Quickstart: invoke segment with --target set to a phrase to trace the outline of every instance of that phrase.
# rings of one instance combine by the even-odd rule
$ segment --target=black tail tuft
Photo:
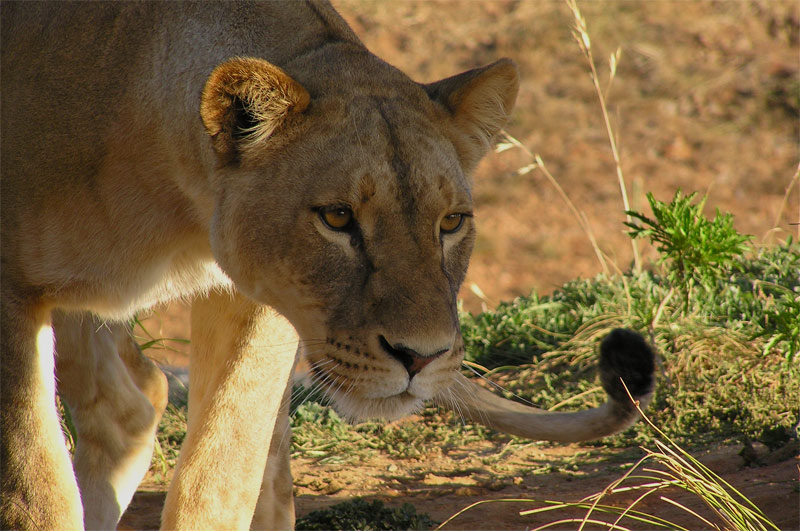
[[[617,402],[629,403],[630,399],[621,382],[621,378],[634,398],[642,397],[652,392],[654,385],[654,352],[643,336],[633,330],[623,329],[615,329],[601,342],[599,363],[602,385],[608,395]]]

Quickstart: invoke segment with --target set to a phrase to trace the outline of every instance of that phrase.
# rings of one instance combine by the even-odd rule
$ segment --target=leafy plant
[[[765,338],[766,342],[763,348],[765,353],[774,349],[784,353],[787,362],[792,363],[800,353],[800,244],[794,243],[790,237],[785,244],[762,250],[758,261],[752,261],[764,265],[760,270],[749,272],[753,282],[752,288],[754,304],[760,304],[760,311],[752,311],[752,321],[758,330],[755,336]]]
[[[764,313],[763,320],[765,324],[764,329],[773,328],[773,333],[763,348],[766,353],[780,343],[784,343],[787,361],[791,362],[800,351],[800,290],[791,291],[785,288],[780,290],[780,296]]]
[[[645,194],[655,218],[650,218],[639,212],[627,210],[627,214],[642,223],[624,222],[631,230],[629,234],[634,238],[648,237],[660,253],[658,261],[666,266],[668,282],[684,294],[686,301],[695,284],[705,287],[713,286],[717,279],[722,278],[736,263],[736,259],[746,251],[750,236],[739,234],[733,226],[733,217],[729,214],[721,214],[718,209],[713,220],[707,219],[702,213],[707,196],[694,205],[695,192],[685,197],[679,188],[669,204],[656,200],[652,193]]]

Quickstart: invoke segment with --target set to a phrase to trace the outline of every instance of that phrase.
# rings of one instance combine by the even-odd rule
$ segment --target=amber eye
[[[352,226],[353,220],[353,212],[349,207],[341,206],[334,206],[332,207],[324,207],[319,210],[319,215],[324,224],[331,230],[340,231],[348,230]]]
[[[461,214],[450,214],[443,218],[440,224],[440,229],[441,233],[448,234],[457,232],[461,227],[463,223],[465,215]]]

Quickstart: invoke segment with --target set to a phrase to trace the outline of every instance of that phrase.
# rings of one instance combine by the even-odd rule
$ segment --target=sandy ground
[[[562,462],[565,457],[580,452],[587,453],[587,448],[576,445],[552,446],[532,445],[503,458],[510,466],[487,466],[485,460],[503,449],[489,442],[466,447],[461,455],[437,456],[417,461],[374,458],[355,464],[325,465],[302,459],[293,461],[297,515],[301,515],[356,497],[381,500],[391,507],[410,502],[420,512],[429,514],[439,524],[475,502],[485,502],[453,519],[445,528],[455,530],[524,529],[566,518],[584,518],[586,511],[563,511],[521,517],[518,512],[543,506],[542,500],[575,501],[600,492],[625,472],[627,467],[639,457],[635,452],[592,448],[589,463],[568,466],[548,473],[529,474],[518,463]],[[725,446],[699,453],[698,458],[751,500],[784,531],[800,529],[800,506],[798,502],[798,458],[784,459],[777,463],[759,467],[745,467],[737,447]],[[637,508],[693,530],[712,529],[681,509],[661,500],[662,495],[709,518],[710,512],[695,496],[678,489],[669,489],[650,496]],[[166,489],[165,484],[145,481],[121,522],[120,529],[157,529]],[[607,500],[622,508],[628,505],[641,493],[612,496]],[[577,529],[577,524],[564,524],[560,529]],[[632,529],[648,529],[628,522]],[[533,500],[512,502],[500,500]]]

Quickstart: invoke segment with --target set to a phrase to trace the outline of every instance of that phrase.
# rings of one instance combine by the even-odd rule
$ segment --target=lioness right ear
[[[307,108],[310,100],[308,92],[281,69],[264,60],[253,58],[234,58],[216,67],[208,78],[202,93],[200,109],[201,118],[212,140],[214,148],[223,164],[239,161],[244,154],[266,140],[282,127],[291,116],[301,113]]]
[[[492,139],[506,123],[515,103],[519,86],[519,76],[516,64],[511,59],[501,59],[489,65],[471,70],[424,86],[430,98],[443,104],[450,112],[462,136],[454,143],[465,169],[471,170],[490,148]]]

